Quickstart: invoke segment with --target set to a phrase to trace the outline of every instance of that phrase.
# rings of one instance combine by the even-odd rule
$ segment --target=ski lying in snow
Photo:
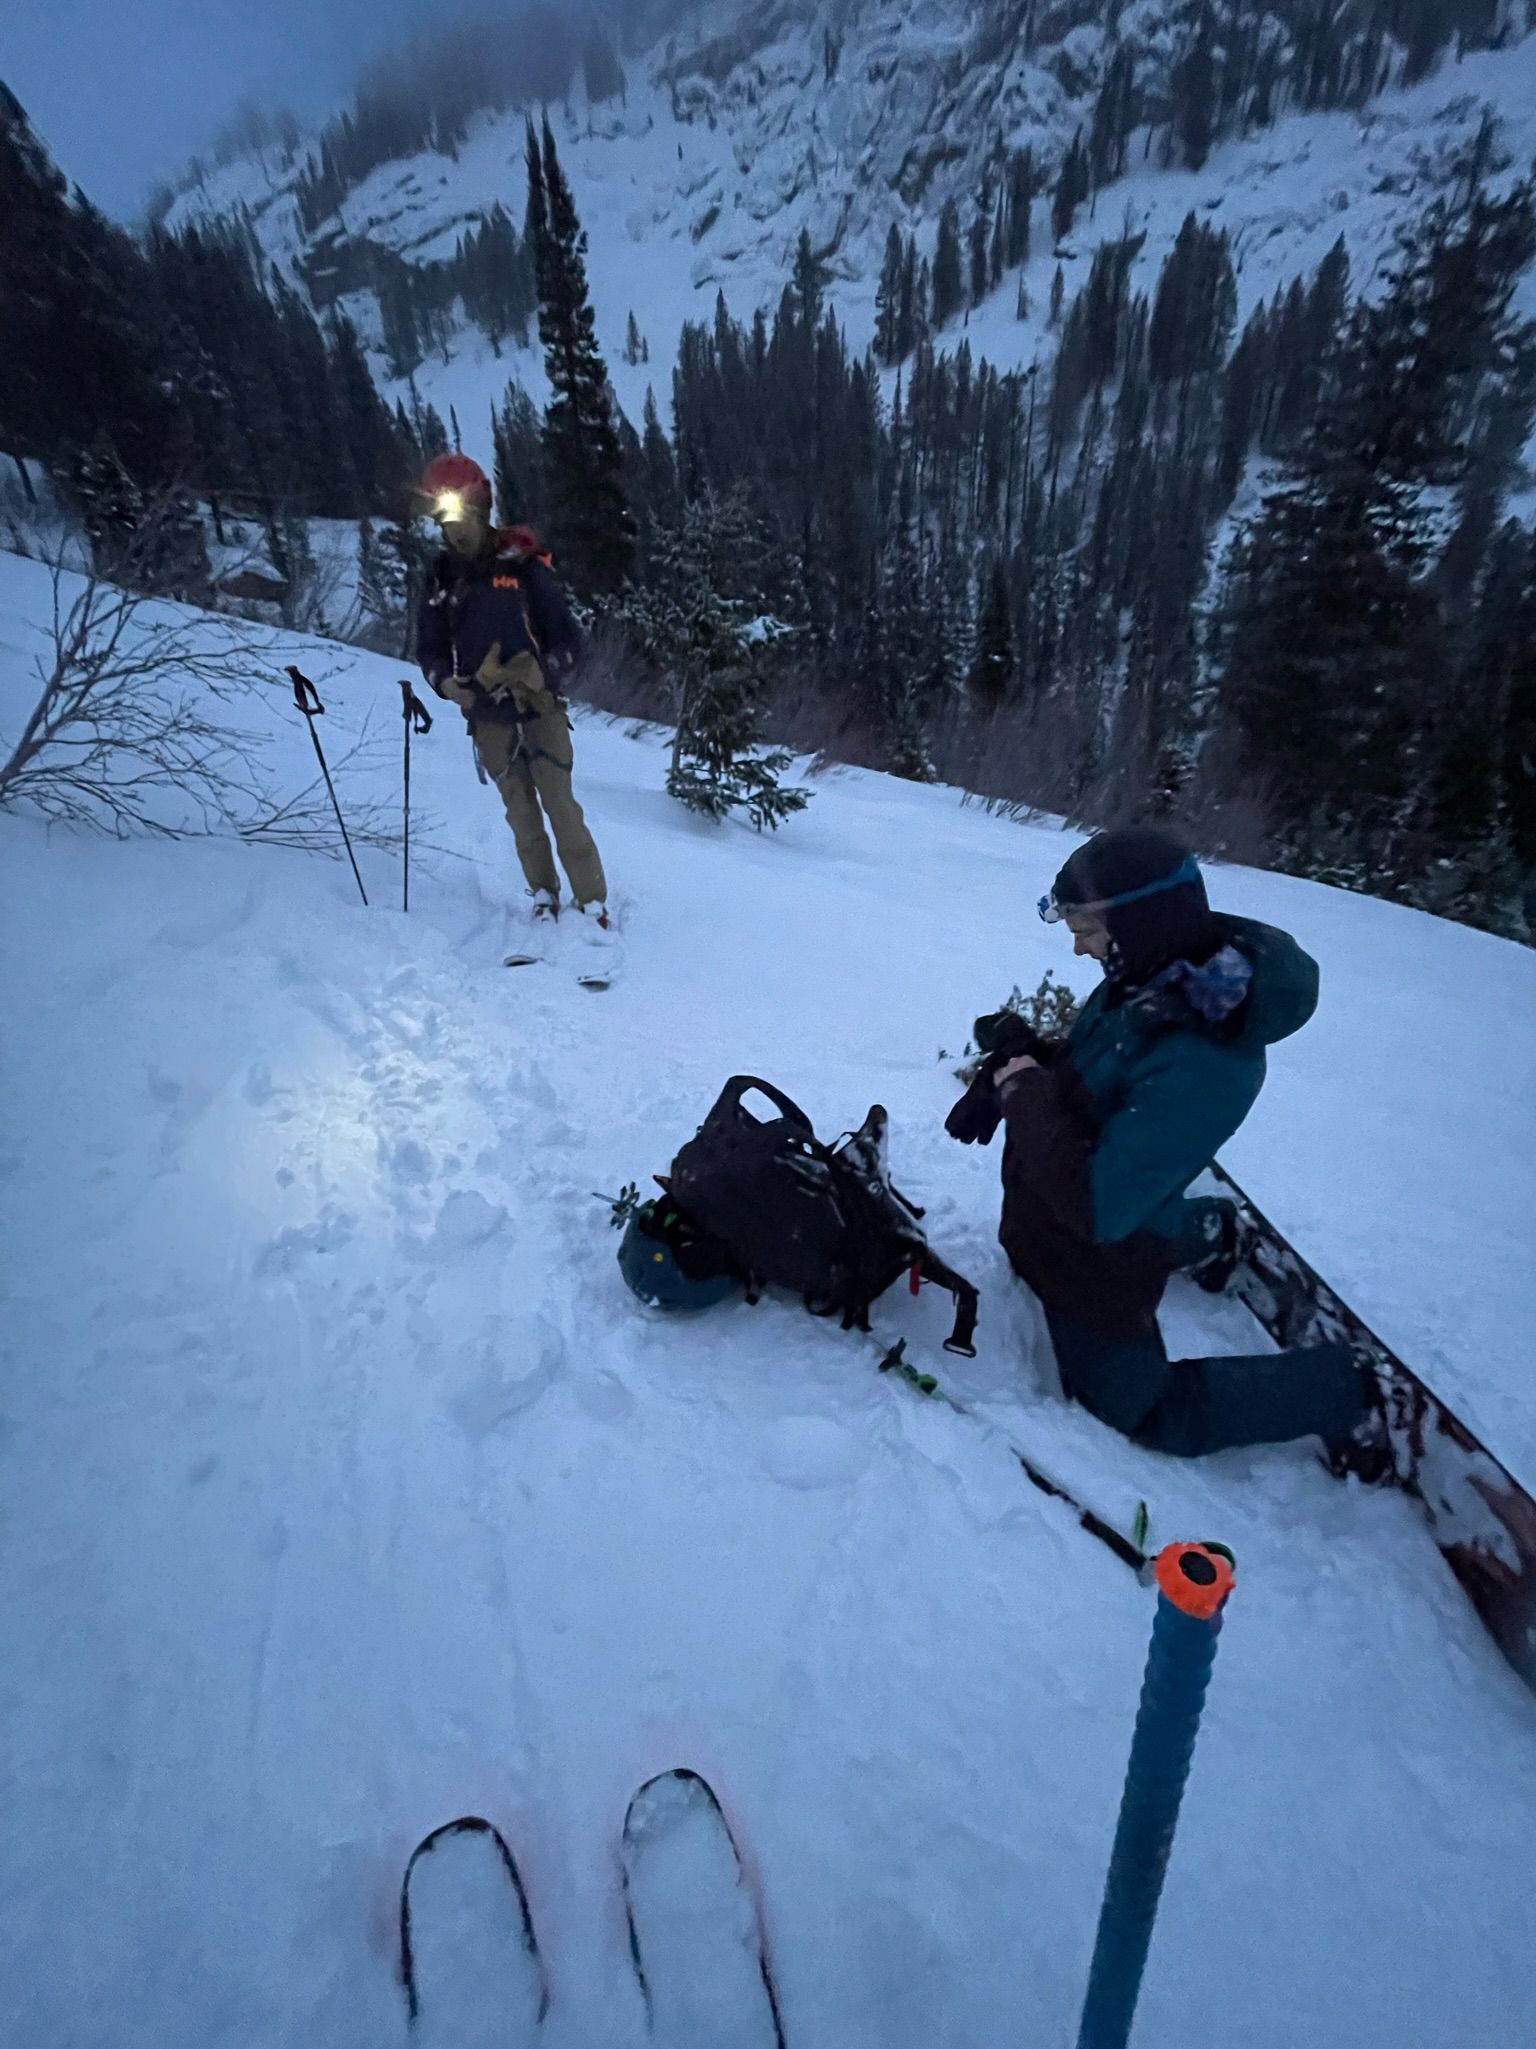
[[[1496,1643],[1527,1686],[1536,1692],[1536,1502],[1459,1418],[1337,1295],[1222,1167],[1211,1169],[1239,1216],[1239,1258],[1228,1287],[1282,1349],[1343,1342],[1381,1390],[1388,1443],[1373,1456],[1345,1459],[1343,1467],[1369,1482],[1398,1485],[1422,1503],[1438,1546]]]
[[[399,1905],[400,1974],[412,2031],[429,2049],[534,2049],[549,2003],[548,1984],[520,1871],[508,1844],[491,1822],[467,1815],[437,1828],[418,1844],[404,1868]]]
[[[906,1339],[899,1339],[879,1361],[880,1372],[889,1372],[924,1396],[936,1400],[997,1438],[1014,1458],[1032,1484],[1047,1495],[1063,1502],[1076,1516],[1080,1526],[1140,1575],[1149,1568],[1147,1503],[1139,1503],[1132,1534],[1126,1533],[1097,1511],[1083,1504],[1070,1489],[1050,1475],[1003,1429],[944,1388],[934,1375],[920,1371],[906,1356]]]
[[[653,2037],[663,2044],[709,2044],[724,2049],[785,2049],[786,2041],[760,1906],[747,1876],[736,1841],[712,1787],[696,1772],[679,1768],[650,1779],[635,1793],[624,1819],[620,1855],[623,1895],[631,1954]]]

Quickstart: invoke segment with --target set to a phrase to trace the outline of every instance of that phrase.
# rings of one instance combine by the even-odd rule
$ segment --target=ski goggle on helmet
[[[1097,900],[1081,902],[1061,902],[1053,889],[1038,900],[1039,917],[1047,924],[1061,923],[1069,914],[1097,915],[1200,880],[1199,866],[1194,856],[1190,854],[1170,873],[1142,886]]]

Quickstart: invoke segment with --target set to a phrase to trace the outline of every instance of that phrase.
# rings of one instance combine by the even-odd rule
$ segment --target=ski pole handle
[[[402,697],[402,714],[416,734],[424,736],[431,730],[432,719],[426,708],[415,692],[409,679],[401,679],[400,686]]]
[[[324,714],[325,708],[314,683],[294,665],[287,665],[286,671],[293,684],[295,706],[308,718]]]

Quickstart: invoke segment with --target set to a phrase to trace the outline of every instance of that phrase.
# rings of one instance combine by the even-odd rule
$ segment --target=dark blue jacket
[[[417,659],[426,679],[436,691],[452,676],[471,683],[493,646],[499,644],[504,663],[526,651],[537,657],[550,688],[556,688],[581,648],[581,637],[558,581],[546,561],[528,545],[530,537],[518,530],[492,534],[482,555],[471,560],[449,549],[440,553],[432,567],[418,612],[416,638]],[[517,709],[510,700],[496,701],[484,696],[466,715],[470,723],[517,724]]]

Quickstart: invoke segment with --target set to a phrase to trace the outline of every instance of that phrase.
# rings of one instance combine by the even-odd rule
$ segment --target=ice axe
[[[401,679],[404,732],[404,755],[403,844],[404,858],[403,881],[403,911],[409,911],[410,808],[411,742],[413,731],[425,737],[433,723],[430,715],[415,693],[409,679]]]
[[[316,754],[364,906],[369,903],[314,722],[325,710],[315,685],[295,666],[286,664],[286,671],[293,683],[295,704],[306,719]]]

